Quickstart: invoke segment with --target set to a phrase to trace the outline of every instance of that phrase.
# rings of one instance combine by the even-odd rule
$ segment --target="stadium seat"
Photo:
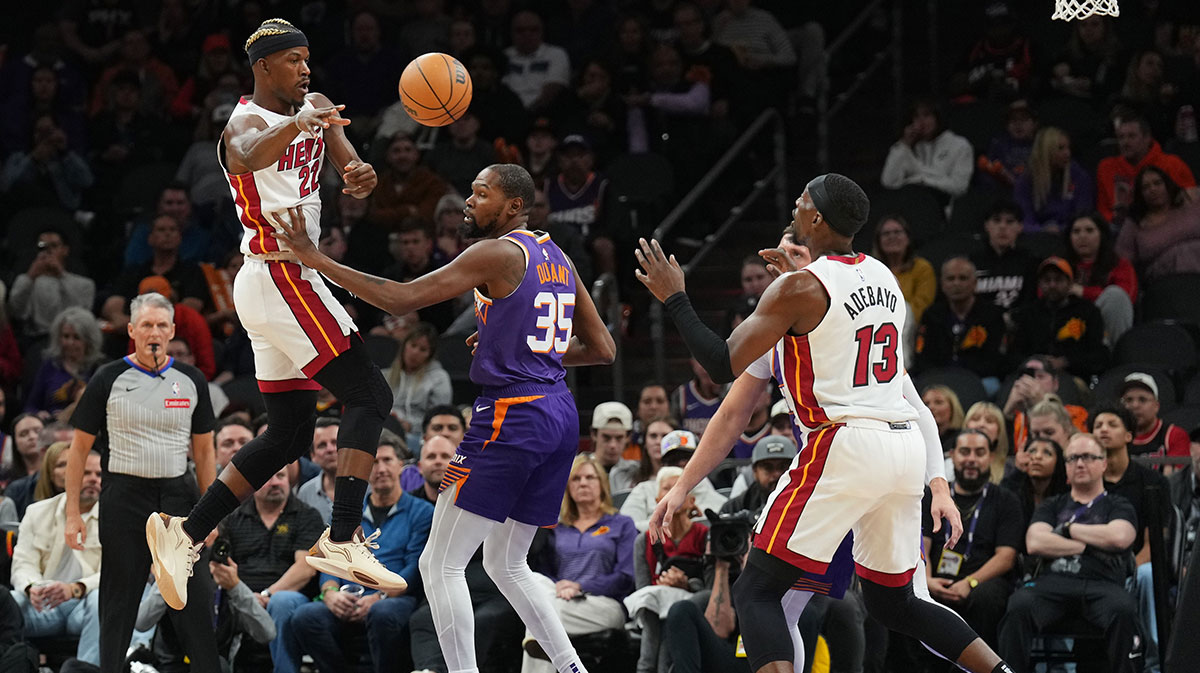
[[[1120,338],[1114,349],[1114,364],[1149,364],[1156,365],[1174,374],[1177,381],[1181,381],[1195,369],[1197,361],[1196,345],[1190,334],[1180,325],[1168,322],[1151,322],[1134,326]]]
[[[1044,231],[1020,235],[1019,244],[1028,250],[1040,260],[1057,255],[1062,256],[1066,249],[1061,234]]]
[[[928,188],[915,185],[910,185],[894,190],[883,189],[870,194],[870,213],[867,223],[855,238],[855,250],[871,250],[874,231],[881,218],[890,214],[897,214],[903,216],[912,230],[914,242],[918,246],[939,234],[946,228],[945,211],[938,197]]]
[[[1152,320],[1171,319],[1200,324],[1200,301],[1196,301],[1200,294],[1200,274],[1174,274],[1146,281],[1143,285],[1141,308],[1143,320]]]
[[[950,231],[958,233],[975,233],[982,232],[985,219],[988,211],[1002,196],[997,192],[986,187],[972,186],[967,192],[953,200],[949,226]]]
[[[1096,404],[1114,404],[1119,403],[1120,389],[1127,375],[1134,372],[1142,372],[1153,376],[1159,389],[1159,398],[1161,413],[1165,413],[1177,406],[1176,388],[1171,376],[1164,370],[1156,366],[1141,364],[1122,364],[1109,369],[1102,375],[1092,389]]]
[[[1036,108],[1040,127],[1053,126],[1066,132],[1071,137],[1072,148],[1092,147],[1104,137],[1107,118],[1097,112],[1093,106],[1081,99],[1069,96],[1058,96],[1041,101]]]
[[[255,417],[265,412],[265,405],[258,387],[258,383],[254,376],[240,376],[222,385],[223,390],[229,398],[231,403],[239,403],[248,407],[251,411],[251,417]]]
[[[1091,176],[1095,177],[1099,163],[1104,159],[1115,156],[1119,153],[1114,139],[1107,139],[1094,144],[1081,146],[1072,142],[1073,157]]]
[[[151,163],[132,168],[121,180],[115,200],[116,211],[126,216],[133,216],[152,210],[163,188],[173,180],[178,165],[171,163]]]
[[[1186,405],[1200,405],[1200,375],[1196,375],[1186,384],[1181,402]]]
[[[1189,167],[1194,174],[1200,174],[1200,143],[1193,142],[1191,143],[1174,143],[1169,146],[1168,152],[1178,155]]]
[[[917,251],[917,255],[925,259],[933,266],[935,273],[940,274],[941,267],[944,262],[952,257],[960,255],[968,255],[981,244],[975,235],[958,230],[952,228],[922,245]]]
[[[974,372],[960,367],[939,367],[920,373],[916,378],[914,382],[918,390],[923,392],[927,387],[934,385],[944,385],[952,389],[958,398],[963,409],[968,409],[977,402],[989,400],[980,378]]]
[[[394,338],[386,335],[369,334],[364,337],[364,344],[371,359],[379,368],[385,370],[393,365],[401,344]]]
[[[611,220],[616,227],[629,227],[624,231],[613,232],[618,240],[634,240],[639,236],[647,236],[669,209],[674,191],[674,168],[666,158],[655,153],[622,154],[612,159],[605,171],[609,179],[608,200],[622,214]],[[638,214],[635,220],[628,215],[634,212]]]
[[[945,111],[945,125],[955,133],[967,139],[975,149],[976,156],[986,151],[992,137],[1003,131],[1006,108],[1000,104],[984,100],[978,100],[967,103],[948,105]]]
[[[1200,405],[1192,404],[1178,407],[1162,415],[1163,420],[1178,426],[1186,432],[1190,433],[1193,429],[1200,427]]]

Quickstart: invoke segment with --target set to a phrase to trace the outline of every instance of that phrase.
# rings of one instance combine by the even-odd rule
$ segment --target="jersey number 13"
[[[862,387],[870,384],[869,376],[873,375],[877,383],[888,383],[898,374],[898,360],[897,349],[899,345],[898,331],[894,323],[884,323],[877,326],[865,326],[855,331],[855,339],[857,346],[857,355],[855,363],[853,387]],[[879,360],[874,360],[872,352],[875,344],[882,345]]]

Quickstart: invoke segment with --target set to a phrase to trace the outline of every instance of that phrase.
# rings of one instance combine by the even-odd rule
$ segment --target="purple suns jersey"
[[[476,288],[474,298],[478,343],[470,371],[470,379],[484,388],[499,388],[522,383],[559,383],[565,376],[562,358],[571,340],[576,283],[565,255],[546,233],[517,229],[501,237],[518,245],[526,256],[526,272],[520,284],[512,294],[503,298],[487,298]]]

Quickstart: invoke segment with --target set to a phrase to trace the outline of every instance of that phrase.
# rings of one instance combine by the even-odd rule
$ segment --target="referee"
[[[166,356],[166,347],[175,333],[173,305],[159,293],[146,293],[132,300],[128,330],[134,344],[134,353],[97,369],[70,419],[76,430],[70,447],[66,479],[66,543],[81,550],[85,531],[78,506],[84,462],[93,445],[101,452],[103,473],[99,507],[99,534],[102,547],[99,604],[100,636],[100,668],[103,673],[123,673],[125,658],[151,565],[145,538],[145,520],[155,510],[185,516],[216,475],[212,430],[214,423],[207,383],[200,370]],[[188,589],[208,598],[189,602],[185,610],[171,613],[172,624],[195,671],[220,671],[211,618],[213,587],[206,563],[199,563]],[[189,446],[197,469],[195,482],[187,473]]]

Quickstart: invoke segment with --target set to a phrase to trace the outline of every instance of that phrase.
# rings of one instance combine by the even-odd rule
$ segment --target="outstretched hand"
[[[340,116],[340,111],[344,109],[346,105],[331,105],[333,106],[322,107],[303,110],[297,114],[294,123],[300,130],[314,135],[324,129],[328,129],[331,125],[344,126],[350,125],[350,120]]]
[[[276,227],[271,236],[287,244],[288,248],[306,265],[313,266],[313,262],[322,255],[313,243],[307,232],[305,218],[301,207],[290,207],[285,211],[271,212],[268,217]]]
[[[641,238],[639,242],[639,248],[635,249],[635,255],[642,269],[635,270],[635,275],[651,292],[660,301],[664,301],[672,295],[685,290],[684,273],[674,255],[666,256],[658,241]]]
[[[341,191],[358,199],[366,198],[373,190],[377,184],[377,176],[372,165],[356,159],[348,163],[344,168],[342,178],[345,185]]]

